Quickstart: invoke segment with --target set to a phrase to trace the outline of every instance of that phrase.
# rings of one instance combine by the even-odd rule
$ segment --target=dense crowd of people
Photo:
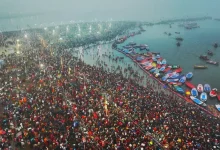
[[[47,149],[66,150],[71,149],[75,150],[84,149],[134,150],[171,149],[171,150],[188,149],[219,149],[220,135],[220,120],[208,115],[197,107],[180,99],[167,92],[161,92],[160,87],[157,83],[148,79],[145,87],[138,85],[136,80],[132,78],[134,74],[132,69],[120,70],[120,74],[116,72],[112,73],[106,70],[106,65],[100,62],[98,66],[91,66],[86,64],[67,51],[60,51],[56,55],[46,48],[42,47],[38,49],[25,50],[20,54],[10,54],[4,58],[5,64],[0,71],[0,106],[0,148],[3,149],[25,149],[42,150]],[[132,76],[123,77],[122,72],[126,72]]]

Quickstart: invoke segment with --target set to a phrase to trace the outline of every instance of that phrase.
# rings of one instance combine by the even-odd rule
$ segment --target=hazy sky
[[[32,19],[32,21],[37,23],[42,22],[55,22],[71,20],[91,20],[95,18],[99,20],[107,20],[111,18],[114,20],[140,20],[153,21],[163,19],[169,19],[186,17],[187,16],[192,17],[203,16],[208,15],[214,17],[220,17],[220,0],[1,0],[0,7],[0,23],[2,22],[1,19],[2,16],[6,16],[10,14],[17,14],[15,13],[24,14],[39,14],[37,19]]]

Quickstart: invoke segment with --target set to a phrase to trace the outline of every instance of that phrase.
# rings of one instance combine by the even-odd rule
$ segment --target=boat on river
[[[217,104],[215,105],[218,111],[220,111],[220,104]]]
[[[203,92],[203,88],[204,89],[202,84],[198,84],[197,89],[198,92]]]
[[[217,95],[217,89],[215,88],[211,90],[210,93],[210,97],[216,97]]]
[[[180,83],[184,83],[186,80],[186,76],[182,76],[184,77],[181,77],[179,81]]]
[[[194,65],[194,69],[207,69],[208,67],[204,65]]]
[[[199,58],[206,61],[209,60],[208,56],[206,55],[200,55]]]
[[[190,72],[186,74],[186,78],[189,79],[191,79],[193,75],[193,74],[194,73]]]
[[[159,70],[159,71],[163,72],[165,70],[166,66],[162,66]]]
[[[171,76],[168,78],[174,79],[178,77],[179,77],[179,73],[173,72]]]
[[[180,68],[180,65],[169,65],[168,67],[172,69],[176,69]]]
[[[215,65],[219,65],[219,62],[214,61],[210,60],[208,60],[205,62],[211,64]]]
[[[202,105],[204,103],[202,101],[197,98],[193,96],[190,96],[190,99],[194,102],[199,105]]]
[[[173,85],[175,91],[181,94],[184,94],[185,92],[182,88],[177,85]]]
[[[211,91],[211,86],[208,84],[204,84],[204,92],[208,92],[207,93]]]
[[[180,79],[168,79],[165,81],[170,82],[176,82]]]
[[[186,80],[185,84],[188,88],[192,89],[196,87],[191,83],[192,82],[187,81]]]
[[[175,69],[174,72],[179,73],[181,73],[183,69],[181,68],[177,68],[179,69]]]
[[[203,92],[202,92],[200,96],[200,100],[204,102],[207,101],[207,93]]]
[[[191,91],[191,95],[195,97],[199,96],[198,95],[198,92],[196,88],[193,88]]]
[[[171,70],[171,68],[167,67],[163,72],[167,73],[167,72]]]

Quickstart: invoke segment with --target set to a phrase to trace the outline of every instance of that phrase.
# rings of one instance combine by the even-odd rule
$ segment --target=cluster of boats
[[[190,91],[191,95],[189,96],[191,100],[193,100],[196,104],[204,106],[206,106],[205,102],[206,102],[208,98],[208,94],[211,98],[217,97],[218,99],[219,100],[220,100],[219,97],[220,99],[220,94],[217,93],[218,90],[215,88],[211,89],[210,85],[208,84],[204,84],[204,87],[202,84],[198,84],[197,87],[193,86],[191,85],[193,84],[190,84],[191,92]]]
[[[134,42],[131,42],[121,48],[117,48],[117,46],[113,46],[114,48],[130,57],[140,65],[142,69],[143,69],[149,73],[156,78],[157,78],[167,86],[174,91],[186,97],[187,98],[189,98],[195,103],[202,106],[206,106],[206,102],[209,96],[211,98],[217,97],[217,98],[220,102],[220,92],[219,94],[216,88],[211,89],[211,87],[208,83],[203,85],[199,83],[197,87],[192,84],[189,80],[193,77],[193,73],[191,72],[186,73],[188,74],[181,74],[183,70],[180,66],[181,65],[168,65],[166,59],[165,59],[161,57],[159,52],[148,52],[149,48],[148,45],[138,45]],[[148,51],[146,53],[139,54],[134,51],[138,48],[142,51],[144,49]],[[215,104],[216,108],[220,111],[220,104]],[[202,68],[205,66],[201,66],[197,65],[198,66],[194,66],[194,68]],[[187,87],[186,90],[181,86],[184,85]]]
[[[130,33],[129,35],[122,37],[116,39],[118,40],[114,40],[116,41],[113,43],[118,44],[124,43],[127,39],[127,38],[132,37],[136,35],[141,34],[141,32],[144,32],[146,30],[138,30],[140,31]],[[132,46],[131,44],[130,46]]]
[[[153,76],[156,78],[159,78],[160,81],[164,83],[170,88],[176,92],[191,99],[191,100],[197,104],[202,106],[206,106],[205,102],[207,101],[209,95],[211,97],[217,97],[220,101],[220,93],[218,96],[217,90],[215,87],[213,90],[209,84],[204,84],[204,86],[201,84],[198,85],[197,88],[189,81],[193,76],[193,75],[192,71],[186,74],[181,74],[183,70],[180,66],[181,65],[171,65],[167,64],[167,61],[160,56],[160,53],[154,52],[148,52],[144,54],[137,54],[134,50],[120,49],[118,49],[124,53],[129,55],[147,71]],[[191,89],[189,96],[185,93],[189,92],[180,86],[184,85],[184,83],[187,88]],[[130,43],[125,46],[131,45],[135,45],[134,43]]]
[[[214,61],[209,59],[207,55],[200,55],[199,57],[200,59],[205,61],[206,63],[215,65],[219,65],[219,62]],[[212,56],[214,54],[210,51],[208,51],[208,55]]]
[[[149,51],[150,50],[148,45],[144,44],[137,45],[135,42],[130,42],[126,45],[122,47],[129,51],[134,51],[134,49],[145,50]]]

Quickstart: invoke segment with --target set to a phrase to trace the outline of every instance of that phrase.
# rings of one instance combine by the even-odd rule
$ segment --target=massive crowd
[[[84,63],[67,51],[60,51],[56,55],[46,48],[42,47],[39,49],[25,50],[20,54],[11,54],[5,57],[5,64],[0,71],[0,106],[0,148],[3,149],[28,149],[39,150],[53,149],[60,150],[77,149],[88,149],[96,150],[100,149],[119,150],[169,149],[173,150],[186,149],[220,149],[219,145],[220,139],[220,120],[208,115],[197,107],[180,99],[175,98],[175,96],[166,92],[162,92],[158,84],[148,79],[145,87],[137,85],[137,80],[131,79],[134,74],[131,68],[117,72],[111,73],[105,69],[107,64],[99,63],[99,66],[91,66]],[[133,75],[124,79],[122,72]],[[139,82],[143,78],[139,77]]]

